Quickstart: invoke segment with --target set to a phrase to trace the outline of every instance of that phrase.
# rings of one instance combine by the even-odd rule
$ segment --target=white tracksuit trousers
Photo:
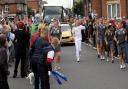
[[[81,60],[80,59],[81,46],[81,40],[75,40],[75,42],[76,54],[77,61]]]

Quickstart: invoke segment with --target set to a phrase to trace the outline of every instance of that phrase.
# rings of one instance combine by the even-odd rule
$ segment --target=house
[[[84,0],[85,15],[86,17],[90,11],[91,12],[96,15],[98,16],[96,17],[100,17],[113,18],[128,17],[128,6],[127,8],[128,4],[128,0]]]
[[[18,15],[23,15],[27,13],[27,1],[25,0],[0,0],[0,8],[1,14],[3,12],[4,17],[14,17]]]
[[[41,1],[43,0],[27,0],[27,6],[33,10],[35,14],[36,13],[39,13],[41,9]]]

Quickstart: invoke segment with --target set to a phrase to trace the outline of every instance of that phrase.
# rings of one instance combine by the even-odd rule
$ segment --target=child
[[[109,54],[111,58],[111,62],[114,63],[114,55],[113,57],[115,47],[114,46],[114,37],[113,26],[111,25],[109,25],[107,31],[105,33],[105,39],[107,50],[107,55],[109,58]],[[108,61],[109,61],[108,57],[107,60]]]
[[[1,34],[0,35],[0,89],[9,89],[8,81],[6,80],[9,78],[7,78],[9,74],[7,60],[7,53],[6,49],[7,45],[7,39],[5,35]]]

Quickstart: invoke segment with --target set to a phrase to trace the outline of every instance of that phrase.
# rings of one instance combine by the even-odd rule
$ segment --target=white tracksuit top
[[[81,31],[83,29],[85,29],[85,27],[81,25],[79,26],[73,27],[72,33],[74,34],[75,40],[82,40],[82,36]]]

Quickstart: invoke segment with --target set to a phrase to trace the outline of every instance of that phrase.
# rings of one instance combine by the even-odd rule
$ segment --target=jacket
[[[33,60],[38,63],[46,63],[47,59],[46,48],[47,50],[47,47],[51,44],[47,43],[49,42],[47,41],[43,38],[41,37],[37,37],[34,43],[31,48],[30,55],[30,59]]]
[[[6,81],[7,79],[7,77],[9,74],[7,60],[7,53],[6,48],[5,48],[1,46],[0,47],[0,81]]]

